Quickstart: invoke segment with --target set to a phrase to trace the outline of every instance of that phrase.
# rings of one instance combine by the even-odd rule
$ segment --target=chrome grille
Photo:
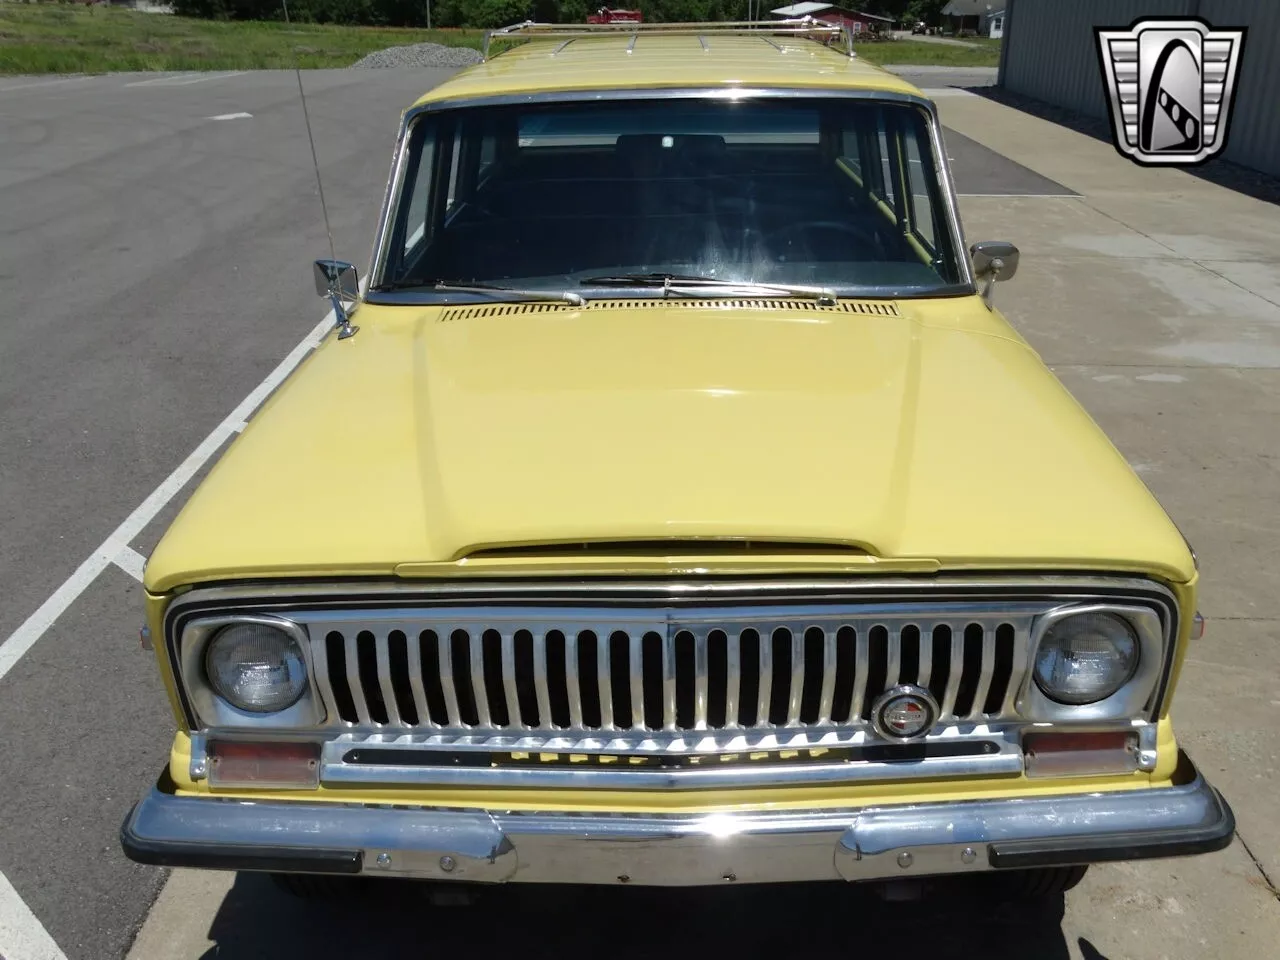
[[[926,685],[941,706],[943,722],[987,722],[1008,717],[1025,672],[1031,620],[1044,605],[1011,603],[998,605],[866,605],[839,609],[775,607],[635,610],[504,608],[377,611],[303,614],[311,640],[313,669],[331,727],[484,733],[629,731],[633,732],[765,731],[860,727],[867,721],[875,698],[898,682]]]

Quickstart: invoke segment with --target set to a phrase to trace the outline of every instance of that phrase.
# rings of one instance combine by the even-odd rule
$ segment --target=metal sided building
[[[1280,177],[1280,0],[1035,0],[1006,0],[1004,37],[999,70],[999,85],[1008,91],[1105,120],[1109,113],[1093,28],[1127,27],[1136,19],[1150,17],[1200,17],[1216,28],[1248,27],[1240,66],[1224,159]]]

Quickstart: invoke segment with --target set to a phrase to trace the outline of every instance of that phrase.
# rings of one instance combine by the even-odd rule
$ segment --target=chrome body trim
[[[668,619],[680,621],[700,610],[705,621],[688,625],[702,635],[747,603],[751,609],[818,606],[841,620],[894,608],[921,626],[923,643],[927,626],[940,618],[927,612],[942,603],[1048,609],[1067,604],[1112,601],[1122,606],[1150,604],[1164,641],[1154,688],[1148,690],[1143,716],[1154,717],[1160,713],[1179,616],[1173,593],[1155,581],[1131,577],[1030,576],[1018,577],[901,576],[884,578],[639,580],[373,581],[241,584],[197,588],[175,598],[165,613],[165,638],[171,661],[182,669],[178,690],[192,731],[227,725],[194,709],[189,656],[184,661],[178,634],[200,623],[210,625],[263,615],[283,621],[315,624],[307,650],[312,688],[301,703],[334,704],[334,682],[325,668],[327,657],[313,655],[324,648],[326,623],[350,622],[360,629],[393,623],[398,615],[419,623],[441,615],[457,617],[460,607],[480,608],[484,620],[522,608],[530,614],[556,608],[602,610],[611,623],[596,633],[607,641],[617,624],[647,630],[657,626],[665,635]],[[392,725],[374,724],[365,703],[355,724],[336,718],[282,724],[279,717],[269,717],[269,732],[277,734],[325,723],[330,730],[375,733]],[[400,699],[418,704],[417,733],[450,728],[450,723],[435,723],[426,709],[426,679],[421,675],[423,658],[412,658],[419,666],[408,674]],[[743,691],[738,655],[731,655],[725,685],[726,730],[735,729]],[[539,630],[534,637],[538,717],[550,717],[545,635]],[[440,636],[437,655],[447,717],[458,718],[447,636]],[[644,728],[640,650],[631,643],[631,726]],[[1018,719],[1031,671],[1024,669],[1021,683],[1010,683],[1004,701],[989,718]],[[940,702],[944,724],[952,721],[959,688],[959,672],[951,671]],[[857,676],[867,676],[870,656],[865,631],[858,631],[853,665]],[[1062,713],[1046,718],[1058,723],[1088,724],[1104,717]],[[865,705],[861,683],[855,683],[849,717],[859,718]],[[965,648],[962,631],[953,631],[951,661],[961,664]],[[824,706],[834,694],[831,677],[825,677],[817,698]],[[1015,664],[1031,662],[1021,638],[1013,644]],[[728,653],[740,653],[736,631],[730,631]],[[829,609],[832,605],[857,604],[858,610]],[[627,718],[613,716],[614,726],[627,726]],[[464,726],[451,729],[456,734],[478,732]],[[263,716],[256,716],[253,728],[262,729]]]
[[[954,291],[921,295],[926,298],[976,294],[977,287],[962,228],[956,191],[945,151],[936,104],[927,98],[894,91],[840,88],[763,88],[726,86],[722,87],[678,88],[644,87],[637,88],[570,90],[507,94],[433,101],[410,108],[404,114],[396,143],[396,155],[376,231],[369,275],[369,288],[382,286],[393,217],[403,188],[410,130],[418,117],[435,112],[480,107],[543,103],[672,98],[740,101],[753,98],[868,99],[913,105],[927,113],[934,167],[946,209],[949,235],[953,243],[961,282]],[[420,306],[441,301],[425,299],[422,293],[390,292],[365,294],[367,302]],[[867,292],[852,290],[838,295],[867,299]],[[906,300],[899,291],[884,295]],[[621,289],[616,298],[635,295]],[[592,298],[601,300],[609,295],[595,292]]]
[[[825,880],[867,881],[978,872],[1027,862],[1072,863],[1177,855],[1219,849],[1230,842],[1234,821],[1229,806],[1186,761],[1184,782],[1174,785],[1105,792],[806,811],[703,812],[682,814],[568,813],[382,806],[327,802],[277,802],[178,796],[158,785],[132,810],[121,831],[126,853],[142,862],[246,869],[325,872],[325,853],[337,871],[424,879],[506,882],[679,885]]]
[[[320,781],[327,786],[377,785],[422,787],[427,785],[670,790],[766,786],[774,784],[816,784],[1014,777],[1024,772],[1019,729],[969,725],[953,725],[907,747],[880,739],[863,727],[815,733],[801,729],[762,735],[691,736],[674,733],[631,736],[546,735],[478,736],[439,734],[408,735],[343,733],[325,742],[322,749]],[[511,755],[523,756],[523,762],[510,762]],[[496,754],[502,762],[484,762]]]

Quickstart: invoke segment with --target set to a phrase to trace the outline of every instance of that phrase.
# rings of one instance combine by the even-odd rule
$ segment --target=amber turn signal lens
[[[320,745],[315,743],[279,742],[240,742],[216,741],[209,744],[209,782],[214,787],[295,788],[313,788],[318,786],[319,774]]]

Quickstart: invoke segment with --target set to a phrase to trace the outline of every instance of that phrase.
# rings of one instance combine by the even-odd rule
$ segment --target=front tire
[[[1022,870],[1014,871],[1000,877],[1002,891],[1009,899],[1022,900],[1037,900],[1060,896],[1077,886],[1083,879],[1088,869],[1087,865],[1068,866]]]
[[[347,899],[360,892],[363,888],[359,881],[349,877],[313,874],[271,873],[270,878],[280,890],[295,898],[314,901],[323,901]]]

